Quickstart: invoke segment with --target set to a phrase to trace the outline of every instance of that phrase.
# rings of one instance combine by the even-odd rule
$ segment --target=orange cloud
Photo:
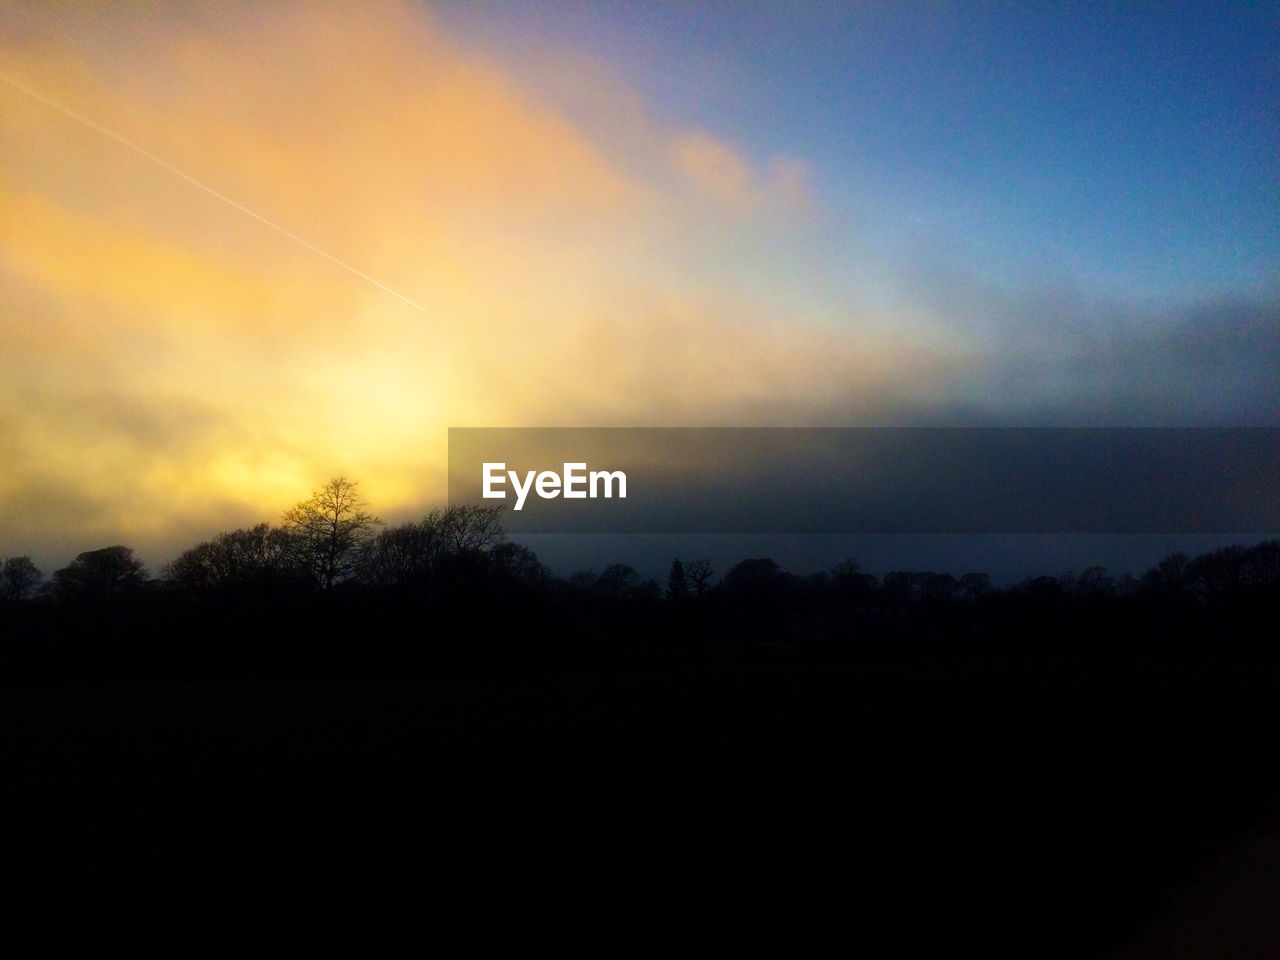
[[[809,168],[803,160],[782,156],[775,157],[764,172],[754,170],[741,153],[724,141],[704,132],[678,133],[671,141],[668,152],[670,162],[679,173],[698,189],[734,213],[741,215],[771,208],[795,211],[805,209],[809,203]]]
[[[808,254],[807,239],[781,218],[744,215],[801,209],[812,201],[804,161],[779,156],[761,169],[711,133],[686,133],[652,115],[643,136],[622,137],[610,119],[637,111],[635,94],[602,88],[579,114],[531,93],[516,70],[461,50],[415,7],[216,5],[193,8],[3,8],[5,70],[423,305],[421,314],[122,146],[4,85],[0,89],[0,438],[6,469],[0,492],[5,552],[126,537],[159,553],[224,526],[272,517],[335,471],[355,474],[384,515],[413,511],[441,497],[448,425],[809,422],[873,405],[963,356],[948,343],[923,353],[895,320],[856,332],[833,322],[845,307],[815,291],[800,317],[768,280]],[[749,246],[783,252],[764,268]]]

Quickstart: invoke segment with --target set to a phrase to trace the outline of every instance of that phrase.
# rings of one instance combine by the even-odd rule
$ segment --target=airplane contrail
[[[44,105],[125,146],[160,166],[171,173],[319,255],[376,287],[424,313],[428,312],[423,306],[367,274],[323,250],[242,204],[228,197],[127,138],[68,107],[49,98],[22,82],[0,73],[0,80]]]

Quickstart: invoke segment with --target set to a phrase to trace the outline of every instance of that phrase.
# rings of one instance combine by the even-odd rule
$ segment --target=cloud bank
[[[507,63],[456,45],[421,8],[389,5],[208,5],[95,10],[1,6],[4,70],[424,306],[416,311],[116,143],[8,87],[0,89],[0,440],[0,553],[65,554],[124,537],[157,555],[220,528],[274,516],[336,471],[358,476],[384,516],[407,515],[444,496],[447,426],[878,423],[1019,411],[1050,418],[1064,410],[1124,419],[1122,407],[1174,419],[1200,396],[1218,397],[1201,413],[1248,419],[1275,402],[1275,304],[1215,303],[1175,318],[1150,345],[1143,322],[1103,340],[1036,315],[1043,303],[975,292],[962,304],[909,286],[873,307],[851,295],[839,264],[863,273],[875,238],[859,237],[824,200],[820,173],[785,143],[759,157],[702,126],[690,129],[643,104],[644,126],[623,131],[617,122],[644,102],[634,91],[605,86],[569,108]],[[561,86],[574,84],[576,66],[566,60]],[[1196,377],[1180,391],[1176,369]],[[1005,312],[1003,325],[974,318]]]

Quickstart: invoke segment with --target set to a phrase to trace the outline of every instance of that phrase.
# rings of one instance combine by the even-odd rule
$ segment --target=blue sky
[[[1273,4],[631,4],[444,4],[436,9],[443,26],[470,42],[508,54],[522,49],[587,54],[609,64],[666,113],[735,141],[760,158],[785,150],[810,161],[814,188],[832,209],[888,250],[941,244],[994,278],[1013,281],[1050,273],[1110,296],[1180,300],[1228,292],[1258,294],[1274,291],[1280,264],[1280,179],[1278,175],[1277,66],[1280,61],[1280,8]]]

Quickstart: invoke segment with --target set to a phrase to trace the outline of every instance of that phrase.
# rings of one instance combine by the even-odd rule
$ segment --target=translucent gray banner
[[[1182,533],[1272,534],[1280,530],[1280,428],[451,428],[449,432],[449,503],[503,506],[505,528],[514,533],[931,533],[935,534]]]

